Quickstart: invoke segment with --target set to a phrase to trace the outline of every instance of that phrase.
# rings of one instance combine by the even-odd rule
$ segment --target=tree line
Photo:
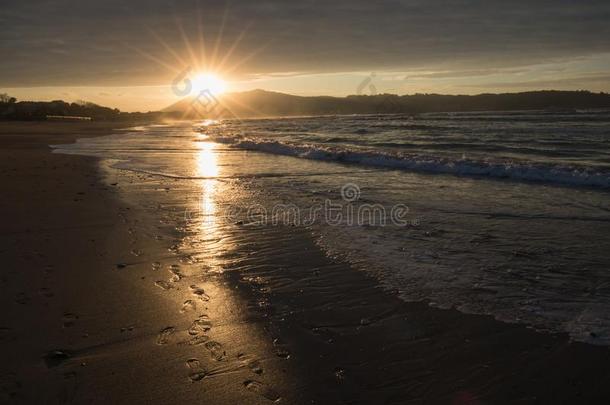
[[[18,101],[14,98],[6,94],[0,94],[0,120],[14,120],[31,121],[46,120],[48,116],[68,116],[89,117],[93,120],[98,121],[145,121],[159,119],[163,113],[159,112],[150,112],[144,113],[138,112],[132,113],[122,112],[118,109],[101,106],[94,103],[83,101],[78,101],[69,103],[62,100],[57,100],[48,102],[30,101]]]

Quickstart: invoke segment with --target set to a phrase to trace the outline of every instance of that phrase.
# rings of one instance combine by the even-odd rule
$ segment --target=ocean
[[[138,175],[137,190],[149,189],[147,206],[164,212],[164,221],[174,221],[178,230],[196,222],[204,241],[217,243],[224,238],[222,223],[240,224],[258,232],[266,226],[304,226],[332,259],[347,261],[376,279],[380,285],[407,301],[424,301],[438,308],[454,308],[465,313],[488,314],[501,321],[524,324],[541,331],[568,333],[575,340],[601,345],[610,345],[610,111],[594,111],[442,113],[415,115],[366,115],[208,121],[136,127],[105,137],[82,139],[71,145],[54,145],[56,152],[98,156],[109,180],[113,170],[129,171]],[[207,248],[190,240],[194,254]],[[205,253],[210,261],[215,251]]]

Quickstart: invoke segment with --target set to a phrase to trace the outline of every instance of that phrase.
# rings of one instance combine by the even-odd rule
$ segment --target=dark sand
[[[379,288],[374,280],[340,262],[333,262],[320,251],[306,229],[279,226],[253,227],[236,224],[231,228],[236,266],[225,268],[223,273],[202,275],[194,272],[195,264],[181,261],[179,252],[171,248],[183,236],[159,226],[153,213],[119,198],[128,176],[116,178],[116,185],[104,185],[95,158],[51,154],[47,144],[70,142],[79,137],[112,133],[112,125],[85,123],[0,123],[0,174],[3,186],[1,244],[0,403],[273,403],[571,403],[606,403],[610,397],[610,358],[608,348],[568,342],[567,336],[542,334],[518,325],[507,325],[488,318],[429,308],[424,304],[405,303]],[[179,269],[176,280],[168,270]]]

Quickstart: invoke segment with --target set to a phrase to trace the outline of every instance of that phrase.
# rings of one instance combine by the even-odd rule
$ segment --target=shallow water
[[[142,181],[160,192],[150,194],[149,206],[162,205],[175,211],[173,218],[201,228],[198,236],[184,239],[194,253],[206,251],[222,256],[222,223],[242,223],[254,226],[259,223],[306,226],[329,255],[340,257],[378,278],[382,285],[397,292],[404,300],[429,300],[433,305],[473,313],[490,314],[503,321],[523,323],[542,330],[569,332],[574,339],[597,344],[610,345],[610,217],[609,116],[605,111],[567,114],[530,113],[490,114],[438,114],[418,117],[382,116],[326,117],[140,127],[128,132],[101,138],[91,138],[57,148],[58,152],[98,155],[115,169],[137,171],[154,178],[155,182]]]

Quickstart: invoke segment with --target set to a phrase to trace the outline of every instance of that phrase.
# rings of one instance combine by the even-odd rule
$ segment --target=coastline
[[[2,402],[27,403],[111,403],[199,401],[203,395],[219,403],[269,403],[266,397],[279,395],[262,381],[257,367],[264,369],[263,379],[283,380],[284,371],[273,364],[282,362],[263,342],[260,325],[242,320],[242,304],[232,290],[197,281],[208,293],[198,298],[189,285],[176,285],[171,291],[160,288],[154,280],[170,278],[172,267],[180,264],[179,257],[168,249],[173,243],[169,232],[154,238],[142,235],[156,226],[136,207],[131,207],[119,196],[122,183],[104,184],[97,158],[52,153],[49,144],[69,143],[82,136],[111,134],[113,126],[68,125],[69,130],[39,124],[16,128],[12,124],[0,129],[4,157],[1,172],[13,198],[3,201],[3,211],[11,220],[2,231],[2,258],[8,269],[3,275],[2,370]],[[291,403],[290,393],[279,392]],[[184,305],[197,298],[195,306]]]
[[[284,403],[386,402],[391,403],[466,403],[491,402],[548,403],[601,402],[610,395],[609,348],[569,342],[567,336],[542,334],[520,325],[503,324],[487,317],[430,308],[424,303],[406,303],[380,288],[375,280],[345,264],[327,258],[305,228],[274,226],[254,229],[236,224],[225,229],[238,247],[229,253],[240,257],[237,265],[224,268],[224,272],[202,276],[192,271],[201,264],[180,262],[179,251],[168,249],[185,237],[172,223],[160,231],[152,214],[141,207],[126,204],[120,195],[138,175],[118,176],[113,187],[104,183],[95,158],[50,153],[49,144],[71,142],[84,135],[81,128],[67,134],[66,124],[40,124],[35,128],[1,128],[2,155],[1,173],[12,198],[3,200],[2,210],[9,219],[2,232],[4,272],[2,302],[6,321],[2,326],[3,398],[12,401],[83,402],[127,402],[136,400],[161,403],[206,399],[215,403],[268,403],[279,399]],[[155,285],[154,280],[169,278],[173,263],[181,267],[176,286],[166,290]],[[191,285],[195,278],[210,300],[200,295],[194,313],[183,306],[192,299]],[[193,319],[200,319],[203,330],[210,321],[210,330],[192,335]],[[102,125],[86,133],[99,136],[113,129]],[[201,344],[179,344],[203,335]],[[162,239],[150,238],[158,231]]]

